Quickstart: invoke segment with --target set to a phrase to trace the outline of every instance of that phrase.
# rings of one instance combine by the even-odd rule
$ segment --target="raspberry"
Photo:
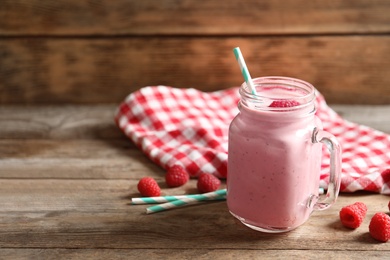
[[[189,179],[189,175],[182,166],[178,165],[173,165],[173,166],[169,168],[165,176],[166,184],[170,187],[176,187],[184,185]]]
[[[380,212],[374,215],[371,220],[369,226],[369,231],[372,237],[377,240],[383,242],[387,242],[390,238],[390,216],[384,213]]]
[[[381,175],[383,179],[384,183],[388,183],[390,186],[390,168],[388,169],[387,169],[382,172],[381,171]]]
[[[277,101],[273,101],[269,106],[270,107],[292,107],[300,105],[300,103],[294,100],[275,100]]]
[[[149,197],[160,196],[161,191],[159,186],[155,180],[151,177],[143,177],[138,183],[137,187],[142,196]]]
[[[202,193],[211,192],[217,190],[220,186],[221,182],[218,178],[213,175],[204,173],[203,173],[199,175],[197,185],[198,190]]]
[[[359,227],[363,221],[367,211],[367,208],[365,204],[361,202],[357,202],[355,203],[344,207],[340,210],[339,215],[340,219],[343,225],[349,228],[355,229]]]

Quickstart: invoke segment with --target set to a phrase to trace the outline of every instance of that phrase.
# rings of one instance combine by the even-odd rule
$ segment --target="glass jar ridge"
[[[299,110],[303,113],[315,113],[315,87],[309,83],[302,80],[289,77],[273,76],[269,76],[267,77],[262,77],[254,78],[253,81],[256,91],[256,95],[253,94],[246,83],[241,84],[239,91],[241,97],[240,104],[241,105],[251,109],[262,111],[281,112],[290,112]],[[287,106],[280,106],[285,105]]]

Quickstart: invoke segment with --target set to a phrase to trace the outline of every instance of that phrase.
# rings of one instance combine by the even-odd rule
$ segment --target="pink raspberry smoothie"
[[[258,117],[264,117],[264,121],[251,120],[250,115],[246,123],[237,118],[230,130],[228,168],[228,207],[233,214],[243,219],[247,224],[268,229],[292,229],[300,225],[307,220],[312,210],[307,206],[312,195],[318,195],[319,177],[316,173],[320,173],[321,144],[311,144],[312,131],[317,126],[312,118],[303,118],[298,121],[274,120],[268,116],[252,111]]]
[[[322,128],[321,122],[314,114],[314,105],[301,109],[298,102],[292,102],[298,108],[285,109],[281,111],[269,109],[259,109],[242,99],[239,105],[240,112],[231,123],[229,131],[227,192],[227,200],[229,211],[246,225],[256,230],[268,232],[284,232],[296,228],[307,220],[313,210],[313,206],[318,197],[322,150],[322,143],[312,142],[313,130]],[[268,88],[267,94],[272,96],[272,88]],[[279,87],[275,87],[277,92],[282,91]]]

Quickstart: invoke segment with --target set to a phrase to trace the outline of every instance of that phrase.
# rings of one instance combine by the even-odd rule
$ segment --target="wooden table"
[[[157,178],[160,183],[164,183],[164,171],[152,163],[118,130],[113,121],[114,105],[73,106],[6,106],[0,107],[0,259],[56,259],[60,258],[105,259],[121,258],[130,259],[255,259],[286,258],[311,259],[390,259],[390,243],[380,243],[372,239],[368,232],[369,221],[375,212],[386,211],[389,196],[368,193],[342,194],[331,209],[313,214],[307,223],[292,232],[273,235],[253,231],[236,222],[229,213],[224,201],[191,206],[150,215],[145,214],[145,205],[130,205],[130,197],[138,196],[136,185],[140,178],[148,175]],[[390,134],[390,106],[334,106],[345,118],[374,127]],[[368,214],[362,226],[356,230],[348,230],[341,225],[338,218],[339,208],[356,201],[364,201],[368,206]],[[194,179],[183,187],[170,189],[162,184],[164,194],[179,194],[196,192]]]

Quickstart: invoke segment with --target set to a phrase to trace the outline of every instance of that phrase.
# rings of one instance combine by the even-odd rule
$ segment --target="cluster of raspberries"
[[[354,229],[358,228],[362,223],[366,215],[367,207],[364,203],[360,202],[355,203],[344,207],[340,210],[339,214],[341,222],[343,225],[349,228]],[[374,215],[371,220],[369,226],[369,232],[373,238],[379,241],[383,242],[387,242],[390,238],[390,216],[383,212],[379,212]],[[390,200],[388,206],[390,212]]]
[[[178,165],[174,165],[167,170],[165,177],[165,181],[168,187],[178,187],[183,185],[187,183],[190,178],[189,175],[182,166]],[[142,196],[149,197],[160,196],[161,192],[161,188],[153,177],[143,177],[138,183],[137,187]],[[212,192],[218,189],[221,185],[221,181],[215,176],[210,174],[203,173],[198,176],[197,184],[197,188],[200,193]]]

